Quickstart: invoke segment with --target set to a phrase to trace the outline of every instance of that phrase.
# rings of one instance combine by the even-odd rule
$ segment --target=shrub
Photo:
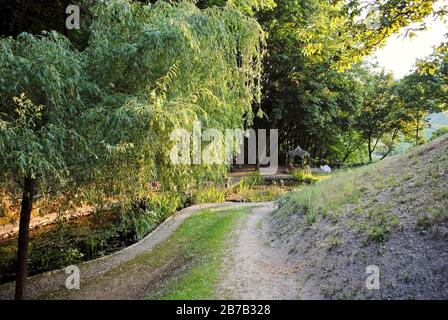
[[[302,183],[306,183],[309,184],[320,181],[321,180],[317,177],[313,176],[311,170],[307,169],[296,169],[291,172],[291,177],[295,180]]]
[[[33,241],[31,245],[30,256],[31,263],[30,268],[32,274],[65,267],[72,264],[75,264],[81,261],[84,255],[78,246],[82,234],[76,234],[74,229],[62,223],[58,223],[54,230],[49,231],[42,236]]]
[[[132,205],[122,216],[116,231],[122,235],[132,234],[135,240],[140,240],[143,238],[157,226],[179,209],[183,206],[183,199],[178,194],[172,193],[152,193],[146,198],[141,200],[136,204]]]
[[[225,201],[225,191],[221,189],[213,187],[202,189],[196,191],[192,196],[192,200],[194,204],[207,203],[221,203]]]
[[[264,178],[257,172],[254,172],[242,177],[238,185],[238,186],[240,189],[244,189],[250,187],[252,187],[263,184],[264,182]]]

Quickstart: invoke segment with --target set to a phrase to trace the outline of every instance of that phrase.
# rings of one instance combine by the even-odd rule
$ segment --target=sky
[[[413,67],[417,59],[423,58],[429,56],[433,51],[433,46],[436,46],[445,40],[444,35],[448,33],[448,25],[439,20],[433,21],[429,17],[426,21],[428,26],[427,30],[417,32],[414,38],[393,36],[388,39],[385,47],[378,50],[374,56],[380,66],[393,72],[395,78],[399,79],[406,75]]]

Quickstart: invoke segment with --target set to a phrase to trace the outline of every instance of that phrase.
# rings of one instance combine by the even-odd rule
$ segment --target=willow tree
[[[110,185],[121,184],[119,189],[129,195],[132,188],[136,195],[146,188],[148,181],[160,181],[162,188],[179,190],[188,188],[191,183],[219,177],[227,170],[226,165],[172,165],[169,160],[169,153],[173,144],[169,139],[172,131],[178,127],[192,131],[194,121],[200,121],[203,128],[243,128],[244,123],[252,119],[251,102],[260,99],[260,80],[263,38],[263,33],[257,22],[236,9],[214,7],[201,10],[190,2],[181,2],[175,5],[162,2],[149,6],[121,1],[111,1],[106,5],[99,5],[92,12],[93,18],[91,44],[85,52],[88,63],[87,68],[108,98],[96,111],[96,115],[90,123],[90,127],[100,126],[95,132],[110,145],[122,144],[122,155],[118,158],[107,157],[114,174],[101,176],[97,179],[114,180]],[[100,128],[118,127],[120,132],[105,131]],[[122,164],[124,157],[132,166]],[[114,28],[108,28],[110,21],[114,21]],[[110,125],[101,126],[104,119]]]
[[[10,38],[1,39],[0,71],[1,75],[0,84],[0,172],[0,184],[16,202],[20,202],[20,219],[18,245],[18,262],[16,292],[16,298],[21,299],[24,295],[28,246],[28,231],[33,203],[36,197],[49,196],[64,189],[73,191],[81,175],[90,167],[89,162],[94,155],[89,151],[89,142],[79,134],[79,117],[89,104],[86,98],[94,94],[82,75],[82,58],[73,50],[69,41],[55,32],[38,37],[27,34],[21,34],[14,40]]]
[[[83,201],[98,203],[109,199],[132,200],[145,194],[150,183],[157,180],[164,189],[180,190],[188,188],[192,182],[219,177],[226,169],[224,165],[175,165],[170,162],[169,155],[173,143],[169,138],[172,131],[177,128],[190,129],[195,120],[201,121],[203,128],[242,128],[245,122],[252,120],[251,103],[260,98],[260,79],[263,38],[263,33],[258,23],[233,6],[201,10],[189,1],[171,4],[161,1],[152,6],[121,0],[112,0],[98,3],[91,8],[92,20],[89,45],[82,53],[73,48],[65,37],[52,33],[37,37],[27,34],[0,40],[0,108],[0,185],[21,201],[16,292],[16,298],[23,299],[27,271],[28,233],[30,217],[36,196],[64,199],[75,205]]]

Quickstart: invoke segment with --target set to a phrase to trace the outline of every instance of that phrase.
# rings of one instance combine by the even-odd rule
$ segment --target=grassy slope
[[[273,227],[281,245],[289,246],[291,254],[303,268],[300,292],[301,297],[333,298],[448,298],[448,136],[444,135],[432,143],[413,150],[407,154],[396,156],[357,170],[339,173],[331,179],[290,194],[280,201],[280,207],[273,219]],[[381,290],[369,290],[365,289],[366,269],[370,265],[377,265],[380,269]]]

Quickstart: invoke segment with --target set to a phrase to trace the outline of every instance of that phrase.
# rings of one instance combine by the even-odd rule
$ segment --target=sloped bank
[[[293,192],[279,201],[279,207],[271,220],[277,245],[288,249],[290,257],[300,269],[300,279],[299,298],[338,299],[448,299],[448,134],[431,143],[415,149],[404,155],[396,156],[363,168],[341,173],[317,185],[302,189],[300,193]],[[373,265],[379,268],[379,289],[369,290],[366,285],[367,267]]]
[[[57,216],[55,220],[51,221],[47,224],[30,230],[30,243],[28,269],[28,275],[34,275],[58,269],[71,264],[76,264],[110,254],[128,246],[142,239],[173,213],[184,208],[186,204],[179,195],[172,193],[153,193],[147,198],[128,207],[119,202],[105,204],[95,209],[84,208],[85,214],[73,217],[69,211]],[[17,250],[17,236],[0,241],[0,284],[15,280]]]

